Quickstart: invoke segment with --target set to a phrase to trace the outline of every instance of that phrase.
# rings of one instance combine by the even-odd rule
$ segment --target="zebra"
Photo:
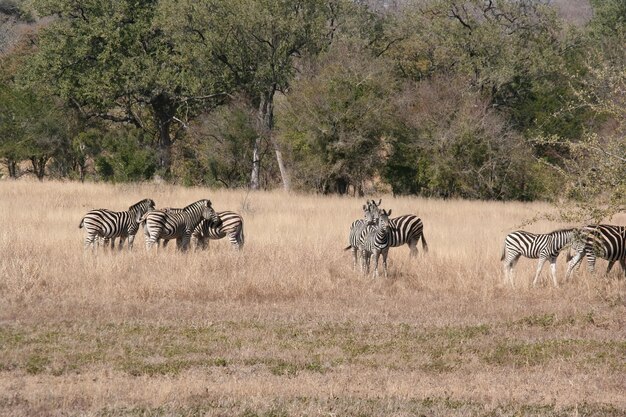
[[[128,211],[117,212],[106,209],[100,209],[92,210],[85,214],[81,220],[78,228],[85,228],[85,239],[84,246],[86,250],[90,245],[94,250],[97,243],[95,239],[103,239],[105,247],[108,243],[111,238],[111,247],[114,248],[114,239],[119,236],[119,249],[122,249],[124,241],[128,238],[128,248],[132,249],[135,236],[138,229],[137,219],[141,218],[145,213],[155,209],[155,202],[151,199],[146,198],[129,207]]]
[[[365,235],[364,233],[367,225],[373,225],[377,222],[379,211],[378,207],[382,200],[379,200],[378,204],[373,200],[368,200],[364,206],[363,204],[364,218],[355,220],[351,225],[349,236],[349,245],[344,250],[352,249],[353,263],[353,269],[356,269],[359,251],[362,241]]]
[[[231,211],[217,212],[217,216],[221,219],[221,225],[217,225],[209,220],[202,220],[195,229],[192,235],[192,239],[196,244],[196,248],[204,249],[208,248],[208,240],[214,240],[221,239],[227,236],[231,244],[235,249],[239,250],[243,249],[244,241],[243,218],[238,214]]]
[[[376,225],[369,225],[365,227],[365,236],[360,246],[362,261],[362,269],[367,275],[369,272],[370,257],[374,256],[374,275],[378,278],[378,260],[381,253],[383,258],[383,267],[385,278],[387,278],[387,257],[390,246],[393,229],[389,217],[392,214],[390,209],[387,213],[383,208],[378,215],[378,220]]]
[[[153,211],[137,221],[144,220],[147,231],[148,237],[146,241],[146,246],[148,250],[160,239],[176,239],[178,249],[184,251],[188,249],[191,236],[194,230],[201,220],[208,219],[217,224],[221,224],[221,221],[213,209],[210,200],[204,199],[188,205],[180,212],[166,211]]]
[[[506,278],[514,288],[513,275],[513,269],[521,255],[533,259],[539,259],[535,276],[532,285],[536,285],[540,273],[546,260],[549,260],[551,265],[551,273],[554,287],[558,287],[556,275],[556,260],[561,250],[572,243],[579,229],[570,228],[557,230],[546,234],[535,234],[523,231],[516,231],[508,234],[505,239],[501,259],[503,262]]]
[[[583,256],[586,256],[588,265],[588,271],[593,272],[595,268],[595,262],[597,257],[608,260],[607,275],[618,260],[626,277],[626,227],[620,226],[601,224],[602,225],[589,225],[581,229],[579,238],[574,241],[572,248],[575,254],[574,256],[568,256],[569,260],[566,275],[566,280],[568,280],[573,270],[582,260]]]
[[[421,239],[423,249],[426,254],[428,251],[428,247],[423,230],[423,221],[417,216],[409,214],[390,219],[391,232],[390,235],[390,247],[398,247],[407,244],[410,250],[410,256],[414,257],[418,254],[417,245],[418,241]],[[380,204],[380,200],[376,207],[377,208]]]

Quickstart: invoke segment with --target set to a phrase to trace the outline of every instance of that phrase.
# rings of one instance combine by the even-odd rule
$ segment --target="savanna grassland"
[[[349,416],[626,416],[626,283],[617,267],[608,278],[579,269],[573,282],[564,283],[565,256],[558,258],[559,289],[551,288],[546,267],[539,287],[529,288],[536,262],[522,258],[516,270],[516,289],[503,285],[500,257],[504,235],[549,206],[542,204],[448,201],[383,196],[383,207],[392,209],[394,215],[413,213],[423,218],[429,252],[410,260],[407,247],[390,250],[390,278],[373,279],[352,271],[350,252],[344,252],[350,221],[361,216],[362,199],[263,192],[227,191],[159,185],[113,185],[21,181],[0,183],[0,416],[80,415],[96,416],[290,416],[294,415]],[[246,244],[242,253],[235,253],[226,241],[212,242],[208,251],[179,254],[173,246],[147,254],[140,234],[133,251],[92,253],[82,248],[83,232],[77,227],[84,212],[101,206],[121,211],[144,197],[152,197],[158,206],[181,206],[201,198],[210,198],[216,210],[236,210],[244,216]],[[540,220],[525,229],[542,233],[565,225]],[[626,224],[626,216],[614,218],[612,223]]]

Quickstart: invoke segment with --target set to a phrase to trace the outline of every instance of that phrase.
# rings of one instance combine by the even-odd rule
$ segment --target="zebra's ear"
[[[392,211],[390,208],[389,210],[386,214],[388,215],[386,216],[390,216],[392,212]]]
[[[363,210],[366,211],[370,208],[369,207],[368,205],[363,205]]]
[[[373,199],[372,202],[378,207],[379,207],[382,201],[382,199],[379,199],[379,201],[376,205],[376,203],[374,203]]]

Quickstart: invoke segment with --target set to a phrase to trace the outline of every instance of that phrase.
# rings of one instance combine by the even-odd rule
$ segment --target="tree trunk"
[[[17,177],[17,163],[16,161],[11,159],[7,159],[6,163],[10,179],[11,178],[16,179]]]
[[[261,136],[259,135],[255,140],[254,144],[253,153],[253,161],[251,177],[250,186],[251,190],[258,190],[260,185],[259,183],[260,167],[260,152]]]
[[[273,134],[274,120],[274,105],[273,100],[276,89],[276,85],[272,85],[266,93],[262,94],[259,106],[258,117],[261,129],[259,136],[255,142],[253,153],[253,165],[250,185],[252,189],[259,189],[259,177],[260,167],[259,152],[261,137],[263,134],[268,136],[274,148],[276,157],[281,175],[283,186],[286,191],[290,191],[290,179],[282,155],[279,144],[275,139]]]
[[[159,148],[158,152],[159,156],[159,165],[166,175],[170,173],[171,167],[172,139],[170,133],[170,128],[173,116],[176,110],[174,104],[166,94],[162,93],[152,99],[151,103],[154,113],[155,120],[157,124],[159,135]]]
[[[33,169],[33,170],[35,174],[40,181],[44,181],[43,180],[45,176],[45,166],[47,162],[48,158],[47,156],[43,156],[37,157],[33,156],[30,158]]]

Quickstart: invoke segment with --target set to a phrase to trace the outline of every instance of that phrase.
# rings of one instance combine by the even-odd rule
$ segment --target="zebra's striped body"
[[[349,245],[344,250],[351,249],[353,258],[353,269],[356,269],[358,257],[362,243],[366,233],[366,227],[369,225],[375,225],[378,219],[379,211],[378,206],[380,202],[377,204],[372,200],[368,200],[366,205],[363,206],[364,218],[355,220],[351,225],[349,236]]]
[[[390,246],[392,232],[391,223],[388,217],[391,213],[390,209],[388,213],[382,210],[379,213],[378,220],[376,225],[367,225],[365,228],[365,235],[362,243],[360,247],[364,272],[368,275],[369,271],[370,257],[374,256],[374,275],[378,278],[378,260],[381,254],[383,258],[383,268],[386,279],[387,275],[387,257]]]
[[[192,235],[192,240],[196,241],[196,248],[206,249],[208,246],[208,241],[221,239],[227,236],[231,244],[235,249],[239,250],[243,249],[244,241],[243,218],[238,214],[231,211],[225,211],[216,213],[222,222],[219,226],[209,220],[202,220],[195,229]]]
[[[428,253],[428,248],[423,231],[423,223],[421,219],[415,215],[407,214],[391,219],[390,220],[391,231],[390,240],[390,247],[397,247],[406,244],[410,247],[410,256],[414,257],[418,254],[417,245],[418,242],[421,238],[423,251]],[[381,201],[377,204],[372,200],[371,203],[377,211],[381,202]]]
[[[580,237],[573,243],[572,248],[575,254],[568,264],[566,279],[568,279],[574,268],[581,262],[583,257],[586,256],[588,264],[589,271],[593,272],[595,268],[595,264],[597,257],[605,259],[609,262],[606,273],[607,275],[612,268],[615,262],[619,261],[626,277],[626,227],[622,226],[608,225],[603,224],[599,225],[589,225],[580,230]]]
[[[154,210],[155,204],[152,199],[145,199],[129,207],[128,211],[117,212],[106,209],[98,209],[90,211],[84,216],[80,223],[79,228],[85,228],[85,240],[84,245],[86,249],[90,246],[95,249],[96,239],[103,239],[105,247],[108,243],[111,238],[111,247],[113,247],[113,241],[116,237],[120,237],[119,248],[121,251],[125,239],[128,238],[128,246],[132,249],[135,235],[138,229],[138,225],[137,220],[150,210]]]
[[[209,219],[214,222],[219,223],[219,218],[213,209],[209,200],[203,199],[191,204],[184,208],[181,212],[166,211],[154,211],[149,213],[140,220],[145,220],[145,226],[148,237],[146,243],[148,250],[160,239],[176,239],[177,243],[177,248],[184,251],[188,249],[191,236],[197,225],[204,219]]]
[[[512,287],[514,287],[513,276],[513,268],[521,256],[539,260],[535,276],[533,282],[533,286],[536,285],[538,278],[545,261],[549,260],[551,265],[551,273],[554,286],[558,286],[556,275],[556,260],[561,250],[572,242],[577,231],[576,229],[564,229],[545,234],[535,234],[523,231],[516,231],[506,236],[502,253],[501,260],[504,264],[505,276],[509,281]]]
[[[397,247],[406,244],[410,247],[410,254],[412,257],[416,256],[418,252],[417,247],[417,243],[421,238],[423,251],[428,252],[428,247],[424,237],[422,220],[418,217],[414,215],[403,215],[390,220],[391,231],[390,234],[390,247]]]

